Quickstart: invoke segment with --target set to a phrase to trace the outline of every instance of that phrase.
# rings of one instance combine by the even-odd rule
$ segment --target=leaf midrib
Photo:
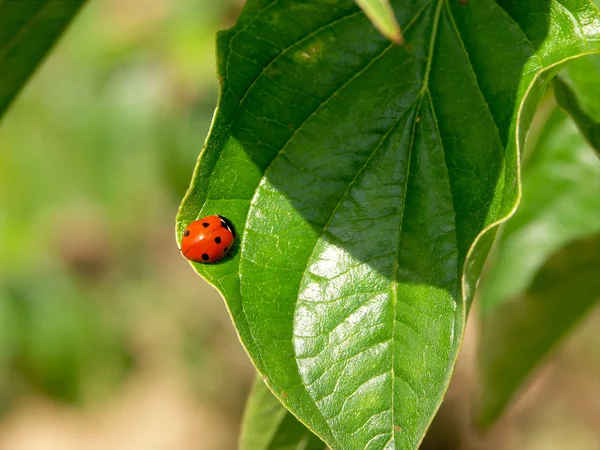
[[[394,412],[395,402],[395,380],[396,376],[395,371],[395,355],[394,346],[396,330],[396,318],[398,298],[398,262],[401,245],[401,237],[404,220],[404,216],[410,172],[411,160],[417,121],[413,122],[413,128],[411,140],[408,150],[405,181],[402,205],[402,210],[400,215],[396,254],[393,267],[392,292],[392,325],[391,344],[392,348],[391,365],[391,385],[392,389],[391,400],[390,428],[391,432],[391,439],[387,442],[394,442],[394,448],[396,441]],[[420,95],[419,106],[417,110],[417,118],[420,113],[421,107],[425,92],[429,93],[428,83],[432,64],[434,48],[438,30],[442,4],[445,0],[439,0],[435,16],[430,43],[430,49],[423,84],[420,91]]]

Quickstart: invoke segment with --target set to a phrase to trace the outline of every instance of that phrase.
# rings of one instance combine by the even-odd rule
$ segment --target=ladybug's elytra
[[[202,263],[214,263],[219,261],[224,258],[231,249],[235,239],[235,231],[230,221],[221,216],[213,215],[196,220],[190,223],[184,231],[181,243],[181,251],[185,258],[192,261]]]

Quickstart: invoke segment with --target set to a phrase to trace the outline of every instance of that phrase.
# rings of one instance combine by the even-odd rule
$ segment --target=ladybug
[[[202,263],[215,263],[223,259],[231,249],[235,240],[235,231],[230,221],[223,217],[216,215],[211,215],[191,222],[184,231],[181,243],[181,251],[184,257],[192,261]]]

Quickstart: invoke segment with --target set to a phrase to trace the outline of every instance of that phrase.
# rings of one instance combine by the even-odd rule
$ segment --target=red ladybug
[[[224,258],[232,247],[235,239],[235,231],[230,221],[221,216],[213,215],[191,222],[184,231],[181,243],[181,251],[185,258],[192,261],[202,263],[214,263],[219,261]]]

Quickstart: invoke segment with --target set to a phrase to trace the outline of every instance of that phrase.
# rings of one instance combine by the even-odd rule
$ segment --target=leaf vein
[[[242,104],[248,95],[260,79],[273,64],[282,56],[292,49],[303,43],[322,31],[335,25],[344,20],[351,18],[361,12],[360,10],[344,16],[317,29],[282,50],[270,61],[262,69],[246,90],[244,94],[241,98],[239,96],[239,104],[237,109],[232,118],[231,123],[232,125],[234,123],[237,116],[241,109]],[[226,73],[229,73],[229,56],[231,53],[231,45],[234,39],[238,37],[239,33],[247,28],[250,24],[250,23],[236,33],[232,38],[230,42],[230,52],[227,59],[226,66]],[[278,2],[280,0],[275,0],[270,6]],[[228,88],[229,91],[233,92],[229,87]]]

